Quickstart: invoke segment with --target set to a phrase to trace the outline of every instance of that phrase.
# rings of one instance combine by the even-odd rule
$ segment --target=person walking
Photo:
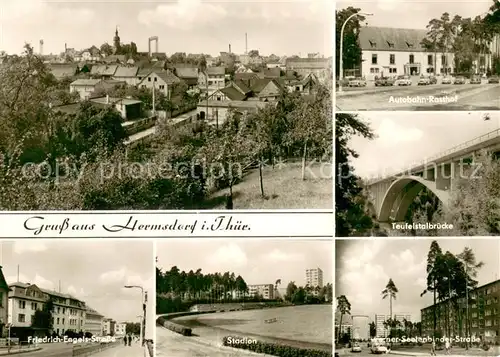
[[[436,345],[435,338],[433,338],[431,348],[431,356],[436,356]]]
[[[127,336],[125,335],[123,339],[124,341],[124,345],[127,346]]]
[[[445,341],[445,346],[446,354],[449,355],[450,353],[450,342],[448,338],[446,338]]]
[[[132,339],[131,335],[128,335],[128,345],[130,348]]]

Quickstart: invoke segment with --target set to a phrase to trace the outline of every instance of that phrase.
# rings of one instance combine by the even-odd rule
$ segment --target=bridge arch
[[[411,204],[415,199],[419,193],[424,187],[428,189],[438,197],[444,207],[447,207],[449,202],[449,191],[437,190],[435,181],[426,180],[422,177],[418,176],[402,176],[393,182],[385,194],[382,202],[378,216],[378,220],[381,222],[388,222],[392,218],[397,222],[405,221],[403,220]]]

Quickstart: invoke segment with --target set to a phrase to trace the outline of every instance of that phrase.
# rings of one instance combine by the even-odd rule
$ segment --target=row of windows
[[[394,65],[396,64],[396,58],[395,54],[389,54],[389,64]],[[371,60],[372,65],[377,65],[378,63],[378,54],[372,54],[372,62]],[[428,65],[432,65],[434,64],[433,59],[433,55],[428,55],[427,58],[427,63]],[[415,57],[412,53],[409,56],[409,64],[415,64]],[[442,55],[441,58],[441,62],[445,65],[448,63],[446,55]]]

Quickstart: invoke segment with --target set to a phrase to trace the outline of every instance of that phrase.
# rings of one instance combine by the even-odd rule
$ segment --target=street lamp
[[[365,13],[359,12],[353,14],[346,19],[342,26],[340,36],[340,52],[339,67],[340,81],[339,85],[338,92],[342,92],[342,81],[344,77],[343,74],[343,36],[344,30],[346,25],[350,19],[356,16],[362,15],[363,16],[373,16],[373,14],[369,13]]]
[[[142,322],[143,320],[143,315],[137,315],[136,317],[140,318],[140,338],[142,338],[143,332],[142,334],[143,328]]]
[[[141,306],[143,310],[145,309],[144,304],[144,289],[142,286],[136,285],[125,285],[124,288],[130,288],[128,289],[135,288],[140,289],[141,291]],[[140,337],[141,341],[141,347],[144,343],[144,335],[145,325],[144,318],[143,321],[141,323],[141,330],[142,332]],[[144,323],[144,328],[143,326]]]

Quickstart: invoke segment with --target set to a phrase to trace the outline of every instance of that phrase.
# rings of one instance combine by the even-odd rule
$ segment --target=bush
[[[228,338],[237,339],[242,339],[235,336],[225,336],[222,340],[223,345],[225,346],[247,350],[258,353],[262,353],[269,354],[274,356],[283,357],[332,357],[332,352],[328,352],[320,350],[307,349],[289,346],[275,343],[271,343],[259,341],[257,343],[241,344],[235,345],[228,342]]]

